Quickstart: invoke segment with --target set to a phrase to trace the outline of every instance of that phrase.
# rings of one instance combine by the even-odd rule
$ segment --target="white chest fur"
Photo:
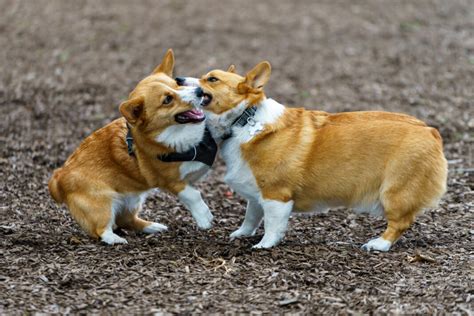
[[[196,124],[184,124],[172,125],[168,127],[162,132],[157,136],[156,141],[164,144],[172,148],[178,152],[183,152],[188,150],[199,143],[203,139],[205,127],[205,123],[203,122]]]
[[[240,148],[241,142],[235,137],[228,140],[223,144],[221,153],[227,167],[227,171],[224,180],[232,189],[245,198],[250,200],[258,200],[260,193],[254,176],[247,162],[242,157]]]
[[[157,142],[163,143],[179,152],[183,152],[197,145],[203,138],[205,127],[205,123],[191,124],[173,125],[167,128],[157,136]],[[183,162],[180,167],[180,176],[181,180],[185,180],[190,183],[193,183],[206,174],[211,169],[206,164],[194,161],[189,161],[187,162]]]
[[[222,155],[227,167],[227,171],[224,180],[235,191],[246,199],[257,200],[261,198],[261,194],[256,182],[255,178],[248,164],[243,158],[241,154],[241,145],[249,141],[258,134],[261,130],[256,130],[253,125],[248,124],[242,127],[240,126],[233,126],[232,131],[233,137],[229,139],[222,144]],[[265,99],[258,107],[254,117],[255,122],[263,127],[267,124],[273,123],[284,113],[284,106],[271,99]]]

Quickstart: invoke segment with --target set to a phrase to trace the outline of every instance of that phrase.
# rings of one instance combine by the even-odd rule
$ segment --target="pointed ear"
[[[163,59],[160,65],[157,66],[152,73],[153,74],[160,73],[164,73],[169,76],[172,77],[174,66],[175,61],[174,58],[174,54],[172,49],[168,49],[168,50]]]
[[[247,73],[245,78],[245,82],[250,88],[261,90],[268,81],[270,77],[271,71],[271,66],[269,62],[267,61],[263,61],[258,64],[251,70]]]
[[[227,72],[235,73],[236,69],[235,64],[234,66],[233,64],[229,66],[227,70]]]
[[[121,113],[130,124],[135,124],[143,113],[144,105],[144,96],[140,96],[135,98],[128,100],[124,102],[120,105],[119,109]]]

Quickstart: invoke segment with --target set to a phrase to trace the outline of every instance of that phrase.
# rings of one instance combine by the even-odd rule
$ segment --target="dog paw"
[[[368,242],[361,247],[363,250],[368,251],[374,250],[375,251],[381,251],[386,252],[390,249],[392,244],[391,242],[380,237],[379,238],[373,239]]]
[[[153,222],[148,226],[143,229],[143,232],[149,234],[154,234],[160,232],[167,231],[168,229],[168,227],[162,224]]]
[[[276,245],[275,244],[271,244],[262,242],[259,242],[259,243],[253,246],[252,245],[252,249],[267,249],[271,248]]]
[[[203,212],[195,212],[194,211],[193,216],[199,229],[206,230],[211,228],[212,226],[213,217],[212,213],[208,210],[207,210]]]
[[[126,244],[128,243],[127,240],[117,235],[111,231],[108,231],[101,235],[101,241],[105,243],[110,245],[117,244]]]
[[[263,238],[260,242],[252,247],[252,249],[267,249],[271,248],[275,246],[279,243],[279,240],[265,240],[265,238]]]
[[[230,234],[230,239],[231,241],[238,238],[243,237],[247,237],[255,235],[255,231],[251,231],[249,232],[248,230],[241,228],[239,228],[239,229],[235,231]]]

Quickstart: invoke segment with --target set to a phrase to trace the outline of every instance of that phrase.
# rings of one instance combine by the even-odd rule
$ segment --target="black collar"
[[[255,120],[253,118],[257,110],[257,106],[253,106],[248,108],[231,124],[229,132],[228,132],[222,136],[222,140],[226,140],[232,137],[232,127],[236,125],[242,127],[248,124],[248,123],[253,124],[251,123],[255,124]]]
[[[217,153],[217,145],[215,141],[212,137],[210,131],[205,127],[204,135],[202,140],[199,144],[184,152],[175,152],[163,155],[158,155],[157,158],[164,162],[175,162],[194,161],[198,161],[212,167],[214,161]],[[133,149],[133,139],[130,127],[127,123],[128,133],[127,131],[126,141],[128,149],[129,156],[135,156]]]

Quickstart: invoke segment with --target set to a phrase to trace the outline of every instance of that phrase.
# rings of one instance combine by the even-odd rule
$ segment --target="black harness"
[[[198,161],[212,167],[214,161],[217,153],[217,145],[215,141],[212,137],[210,131],[205,127],[204,135],[203,139],[199,144],[184,152],[176,152],[157,156],[157,160],[158,159],[164,162],[173,162],[194,161]],[[128,132],[127,133],[126,140],[129,156],[135,156],[133,149],[133,139],[130,127],[127,123]]]
[[[248,108],[231,124],[230,131],[223,135],[221,139],[224,141],[232,137],[232,127],[236,125],[243,127],[244,126],[248,124],[255,125],[255,121],[253,118],[257,110],[257,106],[253,106],[249,108]]]

